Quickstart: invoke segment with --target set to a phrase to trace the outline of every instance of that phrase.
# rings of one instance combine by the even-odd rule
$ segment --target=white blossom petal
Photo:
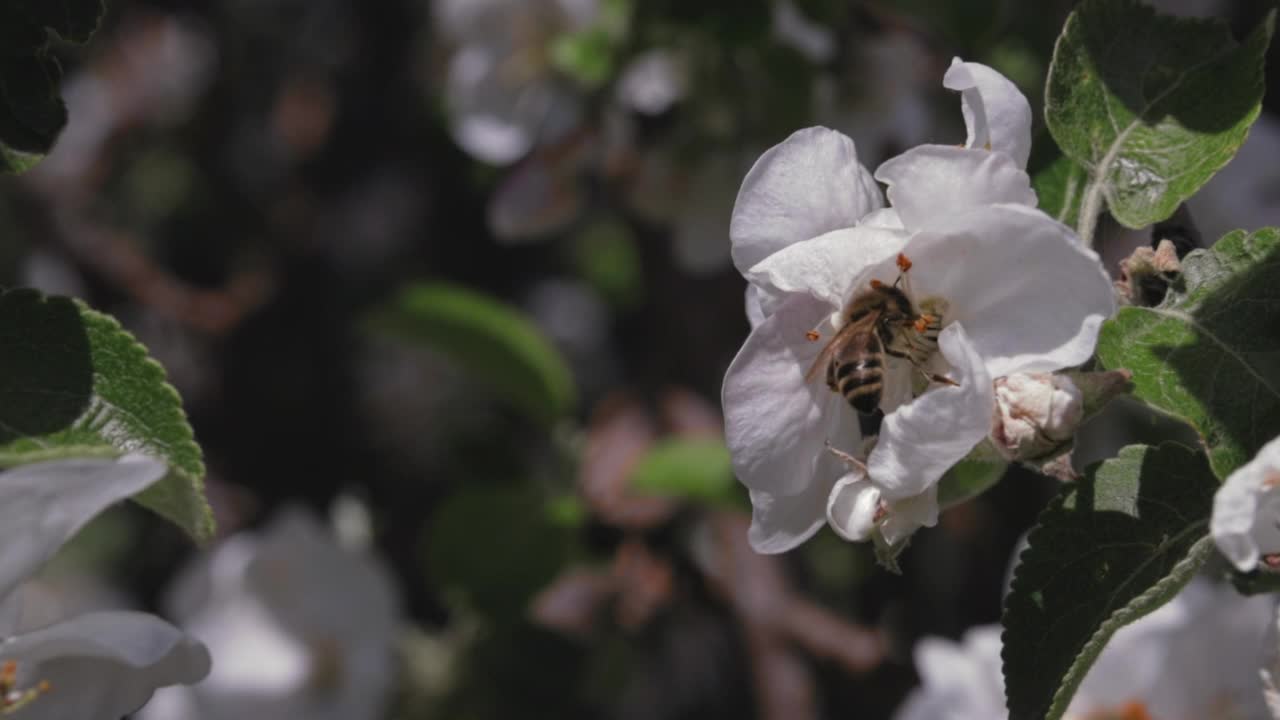
[[[890,502],[887,514],[880,527],[881,534],[888,545],[897,545],[909,537],[921,527],[932,527],[936,525],[939,514],[937,495],[937,483],[933,483],[920,494]]]
[[[1019,168],[1025,169],[1030,154],[1032,114],[1029,102],[1013,83],[998,72],[987,66],[954,58],[943,80],[944,87],[962,92],[962,109],[968,133],[966,147],[992,150],[1008,154]]]
[[[805,293],[828,304],[833,311],[843,308],[856,288],[865,286],[872,277],[871,270],[878,265],[889,264],[907,247],[907,235],[901,231],[867,226],[857,226],[833,231],[780,249],[745,273],[748,280],[761,288],[763,306],[767,314],[770,308],[770,298],[777,299],[792,293]],[[895,268],[878,279],[891,283],[898,272]]]
[[[205,647],[173,626],[154,616],[135,612],[100,612],[92,613],[8,640],[0,645],[0,657],[18,661],[20,686],[47,681],[51,689],[37,698],[22,717],[43,718],[74,718],[114,720],[137,709],[145,703],[155,689],[169,685],[195,683],[209,674],[210,658]]]
[[[645,115],[658,115],[665,112],[684,97],[688,90],[689,73],[682,56],[671,50],[659,48],[642,52],[630,61],[621,72],[615,87],[615,94],[621,103]]]
[[[881,504],[881,490],[872,483],[864,471],[854,471],[847,474],[837,481],[831,490],[827,501],[826,516],[827,522],[840,537],[852,542],[868,541],[876,528],[876,516]]]
[[[864,215],[883,206],[879,189],[869,173],[859,162],[854,144],[847,136],[826,128],[814,127],[798,131],[763,154],[747,174],[737,196],[730,227],[734,264],[743,273],[781,248],[834,230],[854,226]]]
[[[744,295],[745,314],[752,330],[759,326],[765,320],[766,316],[762,303],[761,292],[760,288],[753,284],[748,283]]]
[[[862,218],[858,225],[865,227],[874,227],[900,231],[905,229],[897,210],[891,207],[885,207],[871,212]]]
[[[824,483],[816,480],[800,493],[793,495],[777,495],[757,490],[749,490],[753,510],[752,520],[748,533],[749,544],[758,554],[776,554],[789,551],[812,537],[824,525],[823,507],[830,493],[830,487]]]
[[[949,376],[959,385],[936,385],[919,397],[885,417],[878,440],[868,459],[868,471],[872,479],[884,488],[886,498],[897,500],[922,494],[940,479],[943,473],[966,455],[988,433],[994,408],[992,380],[977,351],[960,324],[956,323],[944,328],[939,337],[939,350],[953,369]]]
[[[1095,253],[1082,247],[1071,230],[1039,211],[1015,205],[997,205],[976,209],[953,218],[948,228],[914,235],[906,251],[913,263],[909,278],[916,300],[934,296],[944,298],[949,304],[943,323],[960,322],[994,378],[1019,372],[1045,372],[1078,365],[1091,357],[1102,321],[1114,313],[1115,304],[1110,282]],[[870,274],[886,282],[898,273],[893,259],[884,259]]]
[[[1256,568],[1261,556],[1280,553],[1280,437],[1266,444],[1252,460],[1232,473],[1216,493],[1211,523],[1211,532],[1220,551],[1242,572],[1249,572]]]
[[[887,195],[890,203],[898,212],[905,227],[911,230],[947,228],[956,216],[978,207],[999,203],[1011,203],[1035,207],[1037,200],[1028,175],[1007,154],[941,145],[921,145],[886,161],[876,171],[875,178],[888,185]]]
[[[44,462],[22,466],[0,474],[0,599],[10,594],[19,584],[33,573],[88,521],[114,503],[134,495],[160,479],[167,471],[166,463],[139,455],[128,455],[118,459],[81,459]]]
[[[747,487],[774,495],[796,495],[812,487],[821,460],[831,454],[824,451],[827,440],[846,451],[855,451],[860,443],[857,421],[850,406],[816,377],[811,383],[804,378],[823,346],[806,338],[806,333],[832,311],[826,304],[804,296],[790,298],[751,333],[726,374],[722,397],[725,414],[726,441],[731,451],[737,478]],[[819,517],[826,499],[817,505]]]

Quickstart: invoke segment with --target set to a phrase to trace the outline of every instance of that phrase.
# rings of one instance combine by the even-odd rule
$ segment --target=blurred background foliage
[[[1054,40],[1073,3],[1000,0],[579,0],[590,17],[570,23],[541,0],[220,0],[111,0],[103,26],[87,45],[56,44],[71,121],[52,154],[32,172],[0,181],[0,282],[79,296],[119,318],[160,360],[183,397],[209,468],[208,489],[222,538],[260,525],[281,507],[300,503],[327,517],[339,499],[365,507],[370,545],[391,570],[405,609],[392,700],[378,718],[755,718],[887,717],[915,679],[909,649],[925,633],[950,636],[998,618],[1003,579],[1013,547],[1054,488],[1051,481],[1015,469],[991,492],[952,508],[903,555],[901,576],[876,568],[869,546],[847,545],[827,531],[786,557],[755,556],[744,542],[750,508],[720,439],[719,382],[746,333],[741,278],[728,261],[728,218],[739,182],[758,154],[800,127],[822,123],[852,135],[869,167],[916,143],[963,141],[959,104],[940,84],[953,55],[989,64],[1016,81],[1038,110]],[[98,573],[141,607],[154,608],[195,549],[174,529],[138,510],[122,510],[100,519],[58,564]],[[1229,19],[1238,35],[1258,21],[1262,3],[1164,3]],[[502,57],[493,88],[459,76],[458,59],[475,46]],[[526,115],[515,130],[466,124],[501,106]],[[1030,172],[1048,168],[1058,155],[1040,122]]]

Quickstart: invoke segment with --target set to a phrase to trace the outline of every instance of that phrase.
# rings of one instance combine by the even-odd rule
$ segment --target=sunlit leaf
[[[166,461],[170,472],[161,481],[137,496],[136,500],[182,527],[199,541],[211,538],[214,521],[203,493],[204,463],[176,391],[167,382],[163,368],[148,356],[146,349],[113,319],[69,298],[47,297],[33,290],[11,290],[0,295],[0,467],[11,467],[44,460],[141,452]]]
[[[1107,368],[1127,368],[1133,372],[1134,394],[1151,405],[1190,422],[1202,436],[1208,448],[1213,468],[1221,479],[1250,459],[1263,444],[1280,434],[1280,282],[1280,230],[1271,227],[1248,235],[1240,230],[1226,235],[1210,249],[1194,251],[1184,259],[1182,281],[1171,288],[1163,303],[1156,307],[1126,307],[1102,326],[1097,355]]]
[[[1102,198],[1118,222],[1135,229],[1166,219],[1236,154],[1259,112],[1263,89],[1263,63],[1274,25],[1274,11],[1241,45],[1235,42],[1224,22],[1166,16],[1135,0],[1085,0],[1070,16],[1057,43],[1047,83],[1045,114],[1047,125],[1062,151],[1088,171],[1083,210],[1099,210]]]

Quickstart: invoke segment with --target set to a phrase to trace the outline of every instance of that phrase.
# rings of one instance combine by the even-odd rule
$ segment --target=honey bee
[[[956,384],[948,378],[930,373],[923,368],[931,354],[937,350],[937,340],[941,327],[941,317],[917,311],[908,294],[898,286],[911,264],[904,256],[899,256],[898,264],[902,272],[892,286],[873,280],[868,290],[855,296],[844,309],[845,322],[819,354],[805,376],[810,381],[824,365],[828,388],[844,396],[858,413],[871,414],[879,406],[884,389],[885,355],[906,360],[929,381]]]

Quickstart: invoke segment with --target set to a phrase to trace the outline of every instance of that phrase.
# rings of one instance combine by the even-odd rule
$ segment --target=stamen
[[[8,660],[0,664],[0,716],[6,716],[15,713],[29,705],[42,695],[50,691],[52,687],[48,681],[42,680],[31,687],[24,690],[17,689],[17,679],[18,663],[12,660]]]
[[[882,502],[877,508],[873,516],[873,523],[879,524],[888,516],[889,512],[888,505]]]
[[[922,315],[917,317],[913,324],[914,330],[918,333],[924,333],[932,319],[927,315]]]
[[[900,270],[905,273],[911,269],[913,264],[911,260],[903,253],[899,253],[897,257],[897,265]]]
[[[879,289],[884,287],[884,283],[876,279],[872,279],[870,282],[870,287],[874,289]]]
[[[805,333],[806,339],[811,342],[817,342],[821,337],[820,333],[814,330],[810,330]]]
[[[1266,554],[1261,557],[1262,563],[1270,569],[1275,570],[1280,570],[1280,553],[1275,553],[1271,554]]]

